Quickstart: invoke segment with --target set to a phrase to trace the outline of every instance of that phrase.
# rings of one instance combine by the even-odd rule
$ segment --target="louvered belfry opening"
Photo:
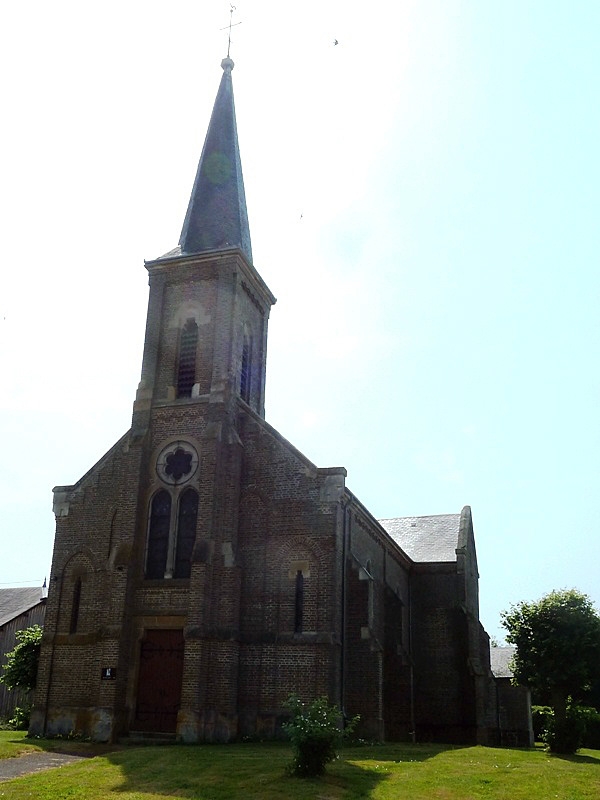
[[[177,381],[177,397],[190,397],[195,383],[196,365],[196,353],[198,337],[198,326],[195,320],[191,318],[186,321],[181,333],[180,338],[179,357]]]
[[[250,403],[251,373],[251,341],[248,336],[244,336],[242,355],[240,378],[240,396],[246,403]]]

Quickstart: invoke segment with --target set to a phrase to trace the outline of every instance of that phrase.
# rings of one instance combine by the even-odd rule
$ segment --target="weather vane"
[[[241,21],[236,23],[232,23],[232,16],[237,7],[230,3],[230,20],[229,25],[220,30],[228,30],[228,43],[227,58],[231,57],[230,56],[231,36],[231,28],[241,24]]]

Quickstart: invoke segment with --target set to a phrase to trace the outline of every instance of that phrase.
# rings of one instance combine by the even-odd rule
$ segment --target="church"
[[[376,520],[347,486],[344,467],[318,467],[267,423],[264,415],[268,319],[275,298],[254,267],[234,109],[231,59],[227,56],[177,248],[145,264],[149,277],[149,299],[142,369],[130,428],[76,484],[54,487],[56,533],[31,733],[50,736],[74,732],[100,742],[141,735],[191,742],[277,737],[286,718],[284,702],[292,692],[307,701],[326,695],[348,718],[360,714],[359,735],[369,739],[494,743],[503,741],[503,711],[490,665],[489,638],[479,621],[478,570],[470,507],[454,514]],[[527,737],[526,697],[513,695],[522,720],[510,725]]]

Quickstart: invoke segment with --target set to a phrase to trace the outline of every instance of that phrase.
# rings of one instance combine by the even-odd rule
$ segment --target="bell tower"
[[[228,56],[222,62],[223,72],[192,190],[178,246],[158,259],[147,262],[150,290],[142,374],[134,408],[133,427],[139,435],[148,427],[152,407],[170,405],[183,406],[196,402],[217,402],[228,396],[237,396],[264,418],[267,330],[270,307],[276,300],[252,264],[252,252],[236,124],[231,74],[234,64]]]
[[[153,651],[183,652],[172,705],[179,708],[170,728],[189,741],[207,738],[228,739],[237,734],[237,715],[241,580],[238,515],[244,448],[238,427],[241,414],[264,418],[268,314],[275,299],[254,267],[236,125],[231,74],[234,63],[228,56],[221,62],[223,72],[177,248],[147,263],[150,290],[141,379],[134,404],[131,437],[132,446],[141,450],[135,554],[131,567],[138,583],[128,624],[133,645],[129,663],[151,664]],[[131,709],[130,730],[143,729],[145,725],[163,725],[164,709],[152,705],[170,689],[152,669],[147,673],[131,668],[128,677],[128,704]],[[155,628],[158,609],[161,625]]]

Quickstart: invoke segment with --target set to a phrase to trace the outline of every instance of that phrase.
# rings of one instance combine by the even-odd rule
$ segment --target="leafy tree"
[[[569,699],[578,702],[600,674],[600,618],[589,597],[573,589],[552,592],[535,602],[521,602],[502,613],[502,624],[508,630],[507,641],[517,647],[513,665],[515,682],[529,686],[534,694],[548,697],[554,712],[554,729],[559,732],[569,727],[568,711]]]
[[[42,627],[35,625],[15,633],[17,643],[12,651],[6,654],[7,661],[2,667],[3,673],[0,677],[0,681],[10,689],[18,688],[28,691],[35,689],[42,634]]]

